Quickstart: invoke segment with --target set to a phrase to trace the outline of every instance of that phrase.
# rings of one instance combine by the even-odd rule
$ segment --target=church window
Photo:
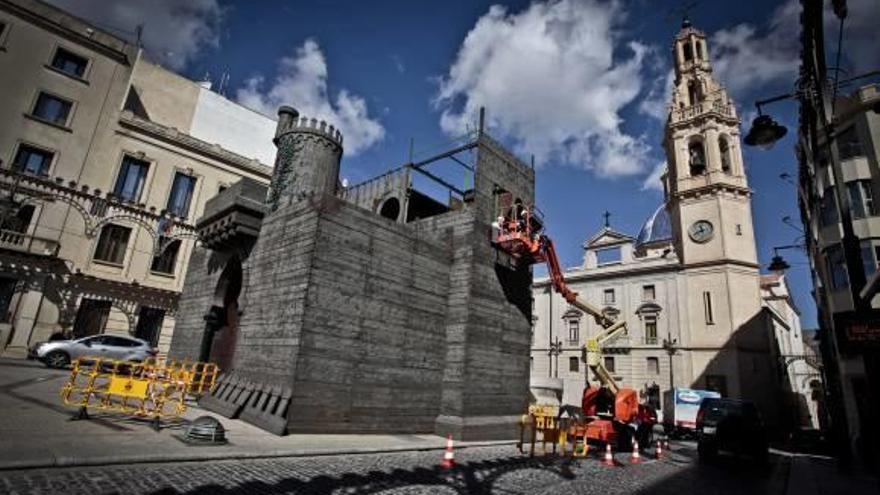
[[[873,194],[872,185],[870,180],[857,180],[846,183],[849,196],[851,212],[853,217],[857,219],[876,215],[873,199]]]
[[[736,235],[741,236],[742,234],[742,228],[741,224],[736,224],[735,229]]]
[[[691,176],[701,175],[705,173],[706,169],[705,154],[702,142],[698,140],[690,143],[688,147],[688,152],[690,172]]]
[[[650,345],[657,345],[657,320],[656,316],[645,316],[644,320],[645,338],[645,344]]]
[[[647,366],[647,370],[648,374],[655,374],[653,375],[659,374],[659,358],[655,357],[646,357]]]
[[[833,186],[832,186],[825,189],[822,197],[819,203],[820,211],[820,226],[826,226],[838,223],[838,215],[835,197],[835,192]]]
[[[696,58],[699,59],[703,59],[703,51],[702,42],[698,41],[695,42],[696,48]]]
[[[721,167],[723,172],[727,173],[731,173],[731,154],[729,144],[727,139],[725,136],[721,136],[719,142],[719,147],[721,159]]]
[[[568,329],[569,333],[568,335],[568,339],[570,343],[577,343],[579,340],[579,320],[573,318],[568,321]]]
[[[708,290],[703,293],[703,301],[705,318],[706,324],[710,325],[714,324],[714,313],[713,309],[712,294]]]
[[[613,373],[615,372],[615,361],[614,357],[608,356],[604,358],[604,366],[608,372]]]
[[[844,256],[841,247],[839,245],[829,248],[826,252],[826,258],[828,270],[831,280],[831,285],[833,290],[839,290],[848,287],[848,281]]]
[[[603,265],[617,263],[621,263],[621,251],[620,247],[615,247],[613,248],[602,249],[596,251],[598,265]]]
[[[643,285],[643,295],[642,299],[645,301],[653,301],[656,295],[655,286],[653,285]]]
[[[577,357],[569,357],[569,370],[572,372],[578,372],[579,370],[579,358]]]
[[[605,289],[604,292],[604,303],[607,304],[614,304],[615,302],[615,293],[614,289]]]

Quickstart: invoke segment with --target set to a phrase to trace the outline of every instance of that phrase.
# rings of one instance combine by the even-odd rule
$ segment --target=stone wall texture
[[[478,141],[473,196],[459,209],[409,223],[398,223],[358,207],[327,191],[280,201],[276,210],[265,217],[256,243],[250,252],[234,254],[243,258],[243,287],[239,302],[241,317],[233,364],[214,393],[203,402],[207,407],[281,434],[289,432],[384,432],[450,434],[459,439],[514,438],[517,419],[527,406],[530,344],[531,272],[527,269],[516,270],[488,242],[498,188],[509,191],[529,205],[533,202],[534,172],[485,135]],[[201,318],[210,306],[218,280],[222,259],[205,251],[193,256],[181,303],[181,314],[171,351],[174,357],[191,357],[197,350],[205,326]]]

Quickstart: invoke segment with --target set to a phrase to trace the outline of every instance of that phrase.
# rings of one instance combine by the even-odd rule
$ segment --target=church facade
[[[771,424],[781,418],[779,384],[783,384],[771,314],[764,305],[752,220],[751,194],[741,152],[739,117],[726,91],[713,77],[705,35],[686,22],[674,40],[675,83],[663,140],[668,166],[664,178],[664,204],[650,217],[636,237],[615,230],[608,224],[584,243],[583,265],[566,270],[566,278],[572,289],[603,309],[610,317],[626,319],[629,333],[605,345],[604,364],[621,385],[638,390],[644,400],[660,408],[662,393],[674,386],[717,390],[727,397],[754,399]],[[582,348],[587,338],[601,331],[599,324],[566,303],[544,278],[535,280],[532,357],[532,377],[560,377],[564,382],[564,403],[578,404],[586,381],[595,381],[582,359]]]

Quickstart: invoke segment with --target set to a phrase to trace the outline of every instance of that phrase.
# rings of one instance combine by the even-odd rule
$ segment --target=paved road
[[[678,445],[675,451],[661,461],[648,460],[640,465],[630,465],[626,455],[618,454],[619,467],[604,467],[597,459],[573,460],[521,456],[510,446],[460,449],[456,454],[457,467],[449,470],[438,467],[441,455],[437,451],[240,461],[224,461],[0,472],[0,493],[28,494],[37,493],[99,494],[103,493],[202,494],[264,494],[287,493],[320,494],[572,494],[657,493],[661,494],[706,493],[784,494],[790,460],[773,456],[770,466],[757,470],[741,460],[723,459],[717,465],[703,466],[695,463],[695,453],[690,445]]]

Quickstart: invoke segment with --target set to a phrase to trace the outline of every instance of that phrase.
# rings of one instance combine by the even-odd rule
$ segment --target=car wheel
[[[45,356],[44,360],[46,365],[51,368],[64,368],[70,363],[70,359],[66,352],[56,350],[49,353]]]

